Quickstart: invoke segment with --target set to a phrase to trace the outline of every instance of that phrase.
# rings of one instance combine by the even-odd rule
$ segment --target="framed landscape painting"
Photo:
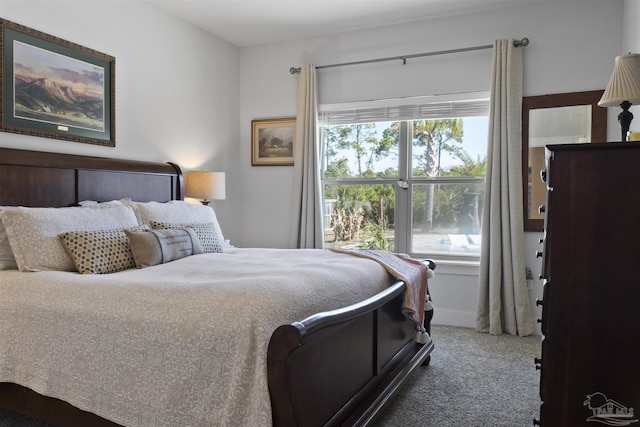
[[[285,118],[283,119],[252,120],[251,144],[252,152],[252,166],[290,166],[294,164],[294,159],[293,154],[295,142],[295,128],[296,122],[295,118]]]
[[[0,18],[0,57],[2,61],[0,72],[0,131],[115,147],[115,59],[116,58]]]

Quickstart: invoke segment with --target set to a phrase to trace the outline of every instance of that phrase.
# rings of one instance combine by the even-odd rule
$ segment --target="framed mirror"
[[[546,184],[541,180],[540,171],[546,168],[545,145],[579,143],[606,142],[607,124],[607,109],[596,105],[605,90],[598,90],[527,97],[523,97],[522,114],[522,160],[523,180],[524,224],[525,231],[544,231],[544,213],[539,211],[539,207],[545,204],[546,196]]]

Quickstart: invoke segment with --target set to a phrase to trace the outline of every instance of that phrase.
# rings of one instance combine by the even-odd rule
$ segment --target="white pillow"
[[[110,229],[117,229],[133,227],[138,225],[134,212],[131,208],[123,205],[119,201],[87,207],[48,208],[33,208],[17,207],[2,211],[2,219],[19,271],[55,270],[64,271],[76,271],[74,264],[64,248],[58,236],[62,233],[72,231],[88,231]]]
[[[146,224],[149,225],[153,222],[162,223],[187,223],[192,224],[213,223],[219,238],[219,242],[225,242],[224,237],[216,216],[215,212],[211,207],[200,204],[194,204],[179,200],[175,200],[163,203],[157,202],[139,202],[123,201],[127,206],[132,206],[136,213],[140,225]]]
[[[0,206],[0,270],[4,270],[17,269],[16,261],[12,251],[10,245],[2,220],[2,211],[8,209],[9,207]]]

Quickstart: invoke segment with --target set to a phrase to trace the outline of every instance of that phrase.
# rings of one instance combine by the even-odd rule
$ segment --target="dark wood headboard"
[[[183,175],[178,165],[171,163],[157,163],[63,154],[0,148],[0,205],[39,207],[62,207],[75,205],[84,200],[107,201],[128,198],[139,202],[156,201],[160,202],[183,199]]]

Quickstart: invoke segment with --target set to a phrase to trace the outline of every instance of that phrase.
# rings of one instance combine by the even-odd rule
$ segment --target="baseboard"
[[[458,311],[452,310],[440,309],[436,306],[434,310],[434,316],[431,324],[475,328],[476,326],[476,312],[470,312]]]
[[[437,325],[476,328],[476,313],[451,310],[443,310],[436,307],[434,311],[434,316],[431,323]],[[535,323],[533,335],[542,335],[539,323]]]

